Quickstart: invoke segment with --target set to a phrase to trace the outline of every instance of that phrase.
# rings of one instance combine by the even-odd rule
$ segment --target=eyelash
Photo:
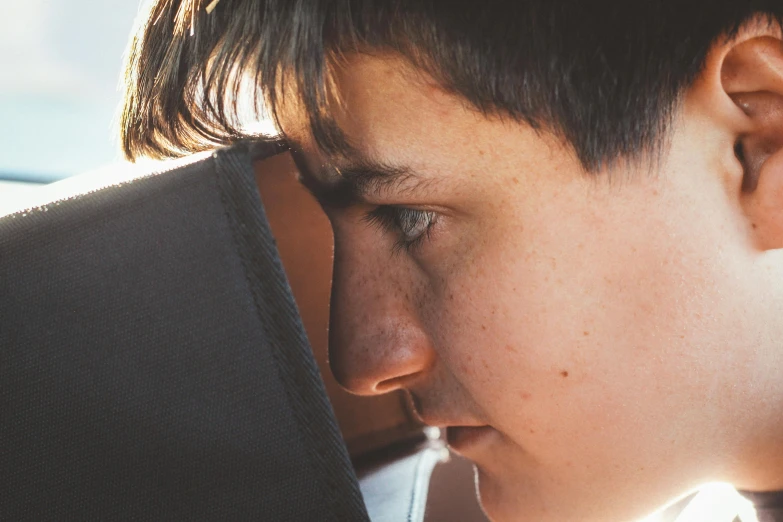
[[[394,249],[395,253],[403,250],[410,252],[420,248],[425,240],[429,239],[432,228],[436,222],[437,213],[403,207],[391,206],[379,206],[364,217],[367,222],[378,227],[383,231],[397,235],[399,239],[395,242]],[[423,231],[411,239],[407,237],[412,231],[421,226],[425,227]]]

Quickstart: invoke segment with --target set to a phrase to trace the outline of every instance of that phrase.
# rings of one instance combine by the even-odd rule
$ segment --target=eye
[[[393,206],[380,206],[365,216],[368,222],[377,226],[385,232],[395,234],[398,238],[395,244],[395,250],[403,249],[410,251],[418,247],[427,239],[432,228],[436,221],[436,212]]]

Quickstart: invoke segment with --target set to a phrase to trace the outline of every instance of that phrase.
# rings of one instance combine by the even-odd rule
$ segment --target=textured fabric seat
[[[254,183],[250,156],[275,154],[280,146],[271,143],[223,150],[187,166],[113,183],[109,176],[89,180],[72,195],[67,188],[30,208],[0,216],[0,520],[197,520],[364,521],[369,517],[305,336]]]

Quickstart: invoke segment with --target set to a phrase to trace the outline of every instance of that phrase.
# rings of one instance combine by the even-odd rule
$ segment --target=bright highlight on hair
[[[206,7],[205,9],[208,14],[211,14],[218,4],[220,0],[212,0]]]

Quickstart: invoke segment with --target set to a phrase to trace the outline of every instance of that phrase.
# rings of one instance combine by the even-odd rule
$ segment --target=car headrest
[[[358,485],[308,344],[256,188],[250,158],[282,150],[272,142],[224,149],[198,161],[166,171],[113,181],[105,176],[81,188],[0,217],[0,516],[4,520],[180,520],[367,521],[368,517]]]

